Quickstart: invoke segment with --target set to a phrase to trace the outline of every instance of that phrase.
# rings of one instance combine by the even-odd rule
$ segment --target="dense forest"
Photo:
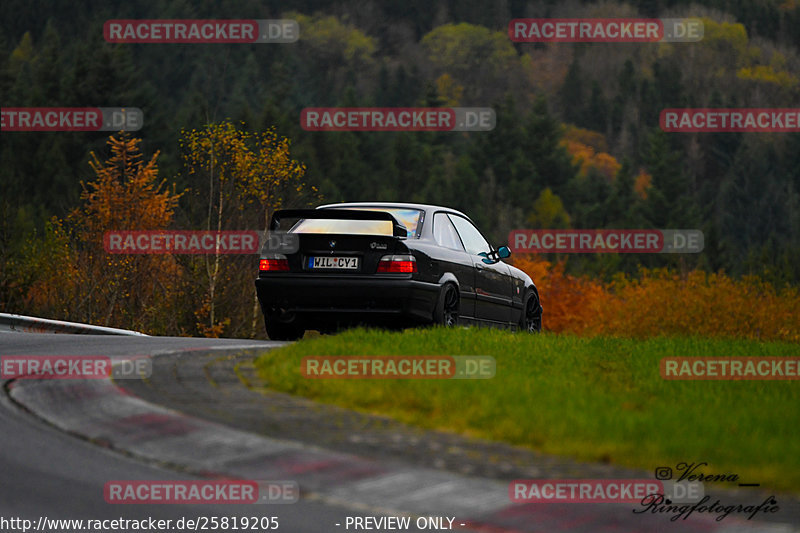
[[[795,0],[614,1],[594,2],[566,1],[300,1],[289,3],[250,0],[62,2],[5,0],[0,8],[0,103],[4,107],[138,107],[144,111],[144,127],[136,133],[146,160],[158,153],[158,176],[182,194],[173,227],[201,228],[207,185],[187,171],[180,143],[182,132],[229,120],[250,132],[274,131],[291,141],[291,157],[306,166],[303,182],[317,188],[323,201],[390,200],[442,204],[465,211],[500,244],[516,228],[698,228],[705,232],[705,252],[689,256],[570,256],[566,269],[608,278],[618,272],[635,272],[640,265],[723,270],[733,275],[757,274],[776,284],[800,283],[800,133],[664,133],[658,128],[661,109],[680,107],[800,107],[800,3]],[[108,132],[3,133],[0,137],[0,269],[16,260],[35,235],[44,239],[47,220],[66,216],[81,203],[81,183],[93,179],[90,152],[107,157]],[[521,17],[688,17],[702,17],[705,38],[698,43],[513,43],[507,35],[508,21]],[[299,126],[302,108],[326,106],[467,106],[495,108],[498,125],[490,132],[307,132]],[[300,26],[300,40],[289,44],[110,44],[103,40],[104,21],[129,18],[171,19],[210,18],[296,19]],[[22,288],[0,282],[0,305],[7,305]]]

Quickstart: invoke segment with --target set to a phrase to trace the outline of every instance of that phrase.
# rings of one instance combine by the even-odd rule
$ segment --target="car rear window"
[[[383,235],[393,236],[393,230],[391,222],[387,221],[354,220],[322,219],[305,219],[300,221],[290,230],[294,233],[317,233]],[[339,209],[389,212],[406,228],[408,238],[417,238],[422,211],[415,209],[405,208],[355,207],[343,207]]]

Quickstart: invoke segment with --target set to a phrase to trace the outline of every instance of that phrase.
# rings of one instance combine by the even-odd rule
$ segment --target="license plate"
[[[358,270],[358,257],[347,257],[324,256],[320,257],[308,257],[308,269],[325,269],[348,270]]]

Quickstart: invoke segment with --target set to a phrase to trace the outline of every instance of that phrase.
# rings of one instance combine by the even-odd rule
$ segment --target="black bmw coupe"
[[[406,327],[424,324],[474,324],[498,326],[538,333],[542,326],[542,308],[536,286],[528,275],[501,260],[511,254],[506,245],[494,250],[467,216],[453,209],[424,204],[363,202],[326,205],[314,209],[282,210],[274,213],[270,226],[270,236],[262,250],[256,287],[269,338],[275,340],[293,340],[301,338],[307,329],[330,332],[339,328],[362,324],[386,327]]]

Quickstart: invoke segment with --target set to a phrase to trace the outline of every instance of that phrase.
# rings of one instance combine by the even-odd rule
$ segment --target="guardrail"
[[[76,334],[111,335],[142,336],[148,336],[145,334],[130,330],[63,321],[47,319],[14,314],[0,313],[0,331],[7,331],[29,333],[53,333]]]

